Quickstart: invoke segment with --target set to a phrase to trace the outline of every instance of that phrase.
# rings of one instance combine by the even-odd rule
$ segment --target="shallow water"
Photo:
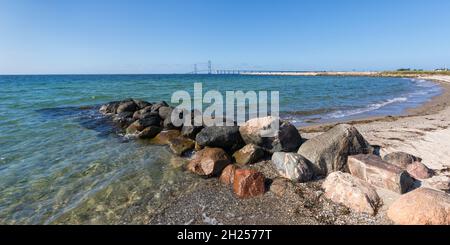
[[[0,224],[86,223],[146,223],[145,217],[140,218],[134,213],[155,213],[170,195],[176,195],[182,185],[195,180],[182,172],[181,167],[185,160],[172,155],[166,147],[150,145],[145,141],[129,140],[119,135],[111,123],[97,112],[100,103],[132,97],[155,101],[163,100],[170,101],[173,91],[186,90],[192,93],[194,82],[203,82],[203,90],[216,89],[220,91],[233,90],[280,90],[280,104],[282,115],[298,125],[303,125],[309,122],[320,122],[378,115],[397,115],[409,108],[418,106],[441,92],[440,87],[430,82],[418,80],[393,78],[341,77],[226,76],[188,75],[75,75],[71,76],[0,76]]]

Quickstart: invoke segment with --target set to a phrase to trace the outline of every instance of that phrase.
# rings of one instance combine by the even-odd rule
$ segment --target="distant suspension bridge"
[[[189,74],[214,74],[225,75],[254,74],[263,74],[267,75],[274,74],[274,75],[278,74],[299,73],[308,73],[312,71],[272,71],[264,70],[266,71],[256,70],[252,70],[230,69],[213,69],[212,62],[209,60],[208,62],[202,63],[198,63],[194,64],[193,69],[194,70],[188,73]]]

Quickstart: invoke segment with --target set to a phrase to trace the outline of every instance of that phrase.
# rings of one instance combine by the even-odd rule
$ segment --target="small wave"
[[[408,100],[406,97],[400,97],[398,98],[390,99],[386,101],[379,103],[371,104],[366,107],[357,109],[342,111],[342,110],[331,113],[327,115],[326,114],[326,118],[341,118],[349,116],[355,115],[372,111],[379,109],[390,104],[401,102],[404,102]]]
[[[428,88],[437,86],[438,85],[428,80],[421,79],[415,78],[410,78],[409,80],[413,82],[416,86],[420,87],[424,87]]]

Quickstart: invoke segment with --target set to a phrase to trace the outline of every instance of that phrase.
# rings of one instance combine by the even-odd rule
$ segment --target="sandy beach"
[[[353,124],[371,144],[381,146],[380,156],[396,151],[403,151],[421,157],[426,165],[435,170],[444,170],[450,167],[450,132],[450,76],[426,76],[419,79],[431,80],[440,83],[443,89],[443,93],[420,107],[409,110],[404,115],[395,117],[388,116],[379,118],[371,118],[347,122],[346,123]],[[302,136],[311,137],[336,123],[309,127],[301,128]],[[314,133],[308,133],[306,132],[318,131]]]

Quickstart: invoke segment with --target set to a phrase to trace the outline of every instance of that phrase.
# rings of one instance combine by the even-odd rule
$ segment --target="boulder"
[[[172,151],[175,154],[179,156],[183,155],[186,152],[195,148],[195,142],[192,140],[188,138],[182,137],[175,137],[177,138],[169,139],[169,142],[168,140],[169,147]]]
[[[403,152],[395,152],[387,154],[383,158],[383,160],[387,162],[395,165],[404,169],[410,164],[414,163],[415,162],[420,162],[423,160],[422,159],[413,155]]]
[[[153,111],[157,111],[162,107],[166,107],[170,106],[164,101],[160,101],[162,102],[159,102],[155,104],[152,105],[151,110]]]
[[[257,162],[265,155],[264,150],[260,147],[253,144],[249,144],[234,153],[233,156],[234,159],[237,164],[243,166],[243,165],[252,164]]]
[[[170,118],[166,118],[163,122],[163,127],[166,129],[179,129],[179,127],[175,127],[172,122],[171,118],[169,117]]]
[[[133,102],[137,105],[139,109],[142,109],[146,107],[151,107],[152,105],[152,104],[146,101],[137,99],[133,99]]]
[[[207,177],[217,176],[221,174],[223,169],[228,165],[232,163],[231,160],[225,151],[219,148],[205,148],[194,155],[192,160],[188,163],[187,168],[190,171],[199,175]]]
[[[450,195],[434,190],[426,188],[420,188],[399,197],[389,208],[386,215],[396,224],[403,225],[450,225]]]
[[[166,106],[161,106],[158,111],[159,115],[163,120],[168,119],[172,118],[171,117],[171,113],[172,115],[173,108]]]
[[[310,161],[313,172],[317,175],[321,175],[325,176],[330,173],[336,171],[341,171],[346,172],[347,157],[350,155],[363,154],[371,153],[374,150],[358,131],[355,127],[345,124],[341,124],[334,127],[328,131],[313,138],[307,141],[300,146],[298,153]]]
[[[132,133],[137,131],[141,131],[148,127],[153,126],[159,127],[160,125],[160,121],[159,117],[155,117],[150,117],[137,120],[132,123],[127,129],[127,133]]]
[[[272,162],[279,174],[283,177],[294,181],[301,182],[306,182],[310,180],[313,176],[313,172],[310,170],[308,160],[299,154],[295,153],[276,152],[272,156]]]
[[[153,138],[151,142],[154,144],[165,145],[169,144],[169,140],[176,138],[180,136],[180,131],[176,130],[163,130]]]
[[[126,128],[125,132],[127,135],[131,135],[138,134],[142,128],[140,128],[136,122],[138,121],[135,121]]]
[[[350,208],[356,212],[365,213],[372,215],[375,215],[378,209],[381,204],[381,200],[373,186],[347,173],[339,172],[334,172],[328,175],[322,186],[325,191],[324,193],[325,197],[336,203],[339,203]]]
[[[224,168],[220,176],[219,181],[224,184],[227,185],[231,186],[232,185],[234,180],[234,176],[236,169],[238,169],[239,168],[235,165],[231,164]]]
[[[132,119],[133,115],[133,112],[129,112],[125,111],[126,112],[121,112],[116,115],[116,118],[125,119]]]
[[[116,114],[118,108],[120,104],[120,101],[112,101],[114,102],[110,102],[101,106],[99,110],[101,114]]]
[[[375,186],[390,190],[394,192],[402,194],[407,192],[413,185],[414,181],[411,177],[406,171],[395,165],[393,165],[384,161],[378,156],[369,154],[365,155],[363,154],[353,156],[348,156],[348,166],[349,170],[352,175],[361,179]]]
[[[422,186],[425,187],[445,192],[450,192],[450,176],[440,175],[439,176],[435,176],[431,178],[422,180]]]
[[[302,140],[297,128],[288,122],[281,121],[276,117],[268,116],[270,117],[256,118],[252,119],[243,124],[239,129],[241,135],[246,144],[254,144],[259,146],[272,153],[277,152],[289,152],[296,151],[301,144]],[[261,134],[266,130],[271,129],[271,124],[277,121],[275,120],[279,120],[279,129],[275,132],[275,136],[265,137]]]
[[[265,194],[265,178],[263,174],[255,170],[249,169],[237,169],[234,175],[233,186],[233,190],[236,195],[240,198],[249,198]]]
[[[133,118],[137,120],[145,117],[158,115],[159,117],[159,112],[151,113],[151,106],[147,106],[135,112],[134,111]]]
[[[219,147],[224,149],[227,151],[233,152],[238,149],[244,146],[244,143],[239,132],[239,127],[235,126],[213,126],[207,127],[202,129],[196,136],[196,141],[200,146],[204,147],[208,146],[209,147]]]
[[[151,117],[155,118],[159,118],[159,120],[162,121],[160,117],[159,117],[159,113],[156,111],[145,111],[148,109],[144,108],[143,110],[144,111],[140,113],[140,119],[153,118]]]
[[[201,126],[183,126],[181,129],[181,135],[182,135],[189,138],[194,139],[196,138],[196,135],[204,128]]]
[[[126,112],[130,112],[134,113],[135,111],[139,109],[139,108],[134,101],[130,100],[132,101],[127,101],[121,102],[117,109],[116,113]]]
[[[155,137],[157,135],[162,131],[162,128],[157,126],[151,126],[144,129],[139,133],[138,134],[138,138],[145,139],[151,139]]]
[[[407,164],[406,170],[410,175],[411,176],[416,179],[427,179],[432,177],[433,173],[434,172],[422,163],[420,162],[415,162],[408,165]]]
[[[120,128],[126,128],[134,122],[134,120],[132,117],[133,112],[122,112],[113,116],[113,122],[117,124]]]

